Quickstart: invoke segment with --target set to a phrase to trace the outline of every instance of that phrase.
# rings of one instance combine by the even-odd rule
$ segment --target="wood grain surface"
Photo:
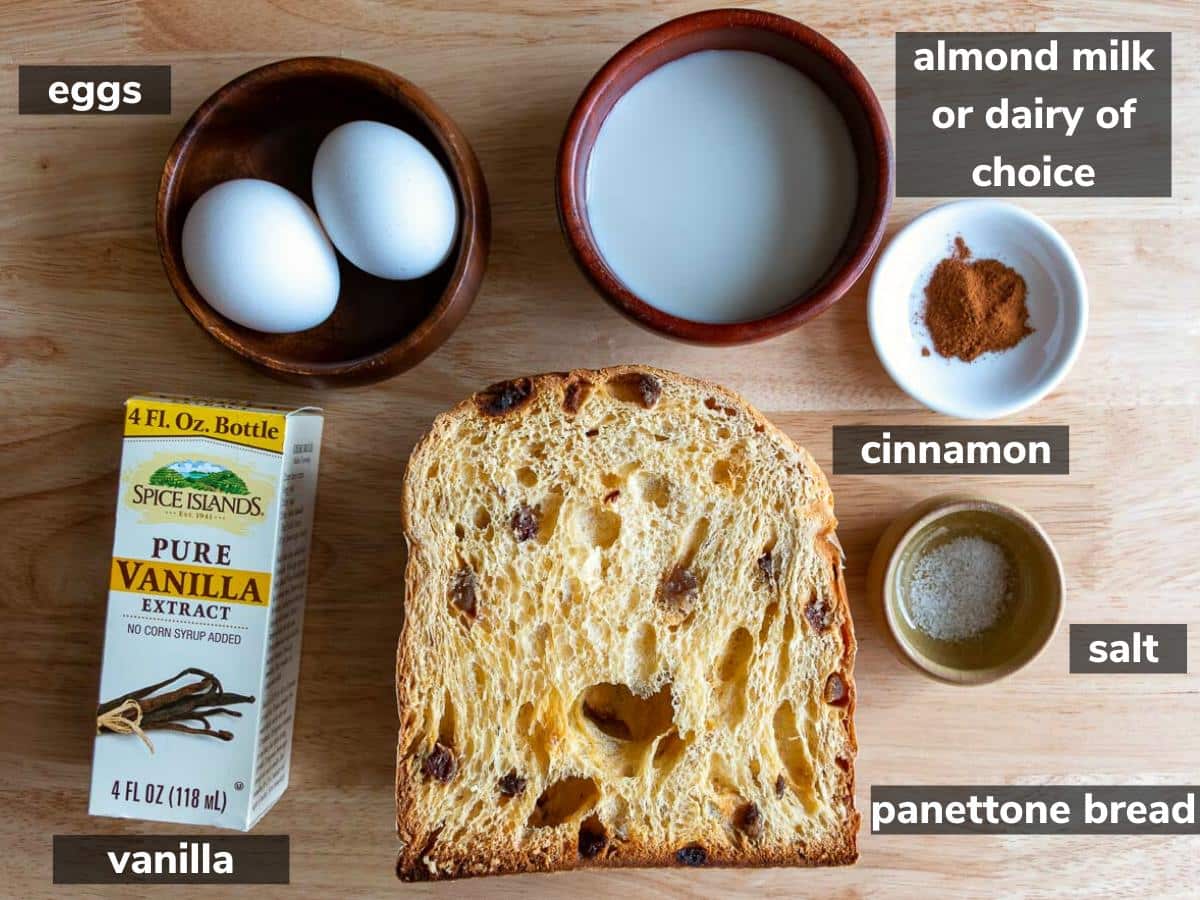
[[[411,447],[436,414],[482,384],[528,371],[642,361],[716,380],[739,390],[829,466],[832,424],[941,422],[896,389],[871,352],[865,321],[866,277],[830,311],[793,333],[750,348],[704,349],[668,342],[626,322],[593,294],[568,257],[554,216],[553,169],[559,135],[576,96],[600,63],[635,34],[700,4],[469,0],[382,3],[371,0],[78,3],[11,0],[0,11],[0,702],[0,891],[15,896],[134,896],[130,889],[54,889],[50,882],[51,834],[188,830],[85,814],[124,397],[145,390],[323,405],[327,416],[290,790],[257,830],[292,835],[292,886],[244,895],[633,896],[1193,896],[1200,873],[1197,837],[861,837],[861,863],[828,871],[635,871],[403,887],[393,877],[394,647],[402,610],[399,475]],[[908,503],[950,487],[980,488],[1030,509],[1056,541],[1068,572],[1066,622],[1189,622],[1194,668],[1200,643],[1200,453],[1200,256],[1196,249],[1200,159],[1200,42],[1194,3],[1008,3],[886,1],[758,3],[803,21],[835,39],[871,79],[890,117],[894,100],[893,37],[895,30],[1174,30],[1174,198],[1158,200],[1053,199],[1022,204],[1051,220],[1078,252],[1092,291],[1091,325],[1080,359],[1060,389],[1015,422],[1071,425],[1071,475],[1033,478],[834,477],[860,643],[858,803],[865,810],[870,784],[1097,780],[1200,783],[1199,676],[1068,676],[1065,626],[1038,663],[1009,680],[974,690],[934,684],[900,665],[862,595],[866,561],[884,525]],[[490,266],[478,302],[448,343],[409,374],[369,388],[318,391],[271,382],[207,338],[181,309],[165,282],[154,241],[154,199],[162,162],[178,128],[202,99],[233,76],[267,61],[311,52],[350,56],[391,68],[425,88],[468,133],[489,183],[495,224]],[[174,68],[171,116],[17,117],[19,63],[165,62]],[[893,206],[889,234],[932,203],[901,199]]]

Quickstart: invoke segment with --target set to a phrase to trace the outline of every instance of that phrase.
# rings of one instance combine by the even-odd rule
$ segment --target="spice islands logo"
[[[157,523],[185,520],[204,522],[237,533],[245,533],[247,528],[264,519],[271,492],[271,484],[249,472],[236,472],[228,466],[208,459],[184,459],[159,456],[140,467],[128,481],[130,486],[126,501],[141,512],[143,521]]]
[[[153,486],[184,488],[205,491],[214,491],[227,494],[246,495],[250,493],[244,481],[236,474],[226,467],[209,462],[196,460],[180,460],[159,468],[151,476],[148,483]]]

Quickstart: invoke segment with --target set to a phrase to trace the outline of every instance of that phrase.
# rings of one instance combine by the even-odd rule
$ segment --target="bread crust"
[[[551,835],[514,843],[501,837],[480,840],[468,853],[436,854],[432,866],[425,854],[435,842],[440,830],[424,820],[418,804],[413,762],[414,741],[420,738],[420,727],[404,676],[421,640],[406,618],[397,650],[397,705],[401,724],[397,749],[397,833],[403,845],[397,860],[397,876],[407,882],[493,875],[585,869],[664,867],[690,868],[679,858],[679,845],[667,841],[624,844],[619,855],[583,860],[572,843]],[[755,429],[798,452],[826,495],[830,495],[827,481],[813,458],[736,393],[707,381],[647,366],[621,365],[595,370],[576,370],[529,376],[492,386],[469,397],[438,417],[411,453],[403,484],[401,518],[409,555],[406,570],[406,597],[415,594],[419,572],[414,560],[422,552],[412,496],[420,473],[430,461],[435,448],[463,419],[488,420],[502,428],[534,412],[531,399],[548,392],[564,401],[568,416],[579,384],[591,388],[617,379],[649,376],[662,382],[687,385],[713,396],[753,422]],[[858,859],[857,836],[861,818],[854,805],[854,758],[858,744],[853,723],[857,689],[852,672],[857,648],[845,585],[842,554],[830,501],[826,518],[820,523],[818,549],[833,572],[834,617],[840,624],[842,654],[839,668],[846,685],[843,724],[849,761],[838,781],[845,796],[842,820],[826,840],[802,848],[775,846],[707,846],[703,867],[796,867],[852,864]],[[506,386],[515,384],[518,390],[505,393]]]

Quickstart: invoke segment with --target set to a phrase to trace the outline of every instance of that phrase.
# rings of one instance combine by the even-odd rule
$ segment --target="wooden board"
[[[628,38],[697,4],[526,2],[375,3],[370,0],[72,3],[14,0],[0,12],[0,594],[3,616],[0,688],[3,891],[23,896],[50,895],[50,834],[183,830],[155,824],[87,818],[86,807],[102,623],[124,397],[148,390],[321,404],[327,417],[290,790],[258,830],[292,835],[292,888],[254,894],[314,897],[348,894],[733,896],[1152,895],[1191,894],[1200,875],[1196,838],[861,837],[862,862],[841,871],[672,871],[510,878],[452,886],[400,887],[393,873],[393,651],[402,605],[398,474],[411,447],[436,413],[483,384],[521,372],[636,361],[693,373],[737,388],[829,466],[832,424],[939,422],[894,387],[871,351],[865,323],[866,278],[828,313],[794,333],[748,349],[699,349],[662,340],[623,321],[592,293],[566,253],[555,218],[551,170],[566,112],[593,71]],[[496,228],[490,268],[477,304],[448,344],[413,372],[372,388],[326,393],[277,384],[245,367],[191,324],[164,281],[153,235],[154,192],[167,147],[191,109],[223,82],[262,62],[307,53],[344,54],[392,68],[429,90],[471,137],[489,182]],[[1023,204],[1048,218],[1078,251],[1092,291],[1091,327],[1080,360],[1061,387],[1017,422],[1070,424],[1073,454],[1070,476],[978,479],[969,483],[1032,510],[1056,541],[1068,571],[1067,622],[1188,621],[1197,659],[1200,523],[1200,326],[1196,303],[1200,53],[1194,4],[1106,1],[1079,15],[1075,4],[884,1],[759,3],[814,26],[840,43],[871,79],[890,115],[893,103],[893,33],[899,30],[1174,29],[1174,198],[1167,200],[1045,200]],[[900,666],[862,595],[866,561],[884,525],[910,502],[960,483],[937,477],[834,477],[859,638],[859,808],[866,808],[870,784],[1095,780],[1200,783],[1200,683],[1197,676],[1067,676],[1066,625],[1037,664],[1006,682],[970,690],[937,685]],[[172,64],[174,100],[170,117],[16,117],[17,64],[37,62],[140,62]],[[900,199],[892,210],[891,233],[931,202]]]

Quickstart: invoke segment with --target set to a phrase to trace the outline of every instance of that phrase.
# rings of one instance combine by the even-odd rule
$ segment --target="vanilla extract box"
[[[89,813],[248,830],[272,807],[287,787],[311,533],[323,419],[318,408],[290,409],[158,396],[137,396],[127,401],[96,726]]]

